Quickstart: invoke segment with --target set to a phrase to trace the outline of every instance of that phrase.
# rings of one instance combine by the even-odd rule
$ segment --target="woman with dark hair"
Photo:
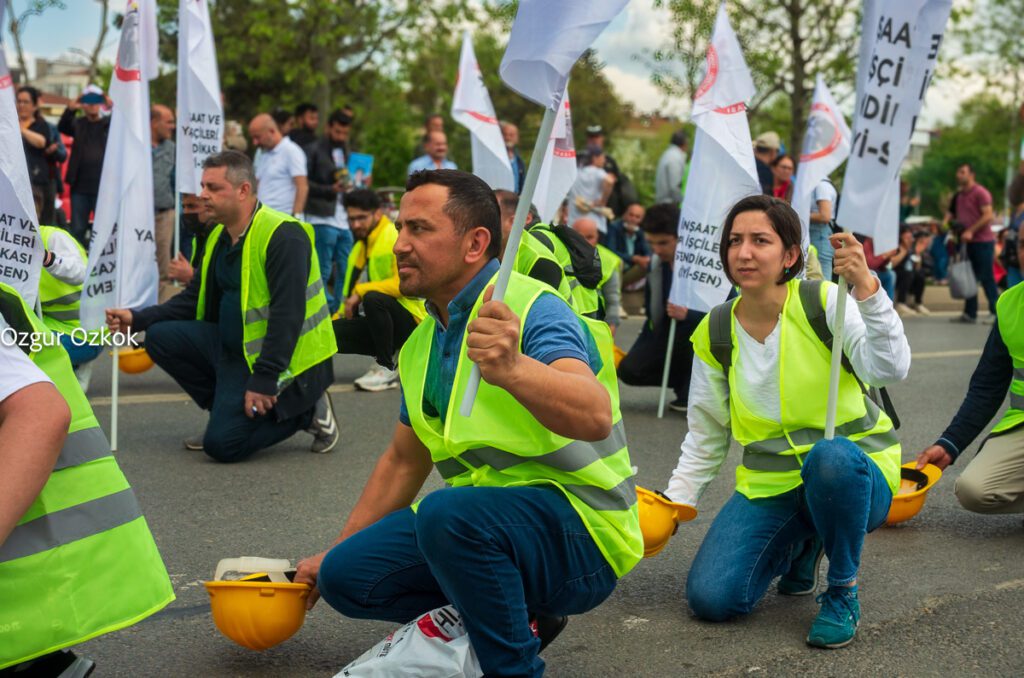
[[[795,170],[795,166],[793,158],[787,155],[780,155],[771,163],[771,167],[773,178],[773,184],[772,195],[787,202],[791,202],[793,184],[792,179]]]
[[[903,380],[909,370],[910,352],[899,317],[865,263],[862,247],[851,234],[835,233],[830,239],[835,251],[834,270],[853,286],[844,321],[843,350],[848,368],[840,372],[835,440],[824,440],[830,369],[830,345],[840,287],[828,282],[798,280],[802,262],[800,225],[796,213],[780,199],[760,195],[745,198],[733,207],[724,223],[720,254],[727,277],[739,288],[740,296],[713,309],[693,333],[694,358],[689,395],[688,426],[679,461],[664,493],[673,501],[694,505],[724,463],[732,438],[745,450],[736,472],[736,491],[713,521],[693,563],[687,581],[687,601],[698,618],[719,622],[751,612],[775,578],[782,576],[777,589],[783,595],[808,595],[816,592],[820,559],[829,556],[828,589],[817,598],[821,605],[806,642],[819,647],[840,647],[852,641],[860,615],[856,584],[864,535],[883,523],[899,481],[900,447],[891,419],[863,394],[862,385],[882,386]]]
[[[38,112],[40,91],[32,87],[22,86],[17,91],[16,104],[26,157],[27,165],[37,216],[41,224],[52,222],[54,195],[46,149],[51,142],[51,132],[49,126]]]

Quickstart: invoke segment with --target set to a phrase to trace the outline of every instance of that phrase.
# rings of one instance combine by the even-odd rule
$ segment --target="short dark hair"
[[[225,175],[228,181],[235,187],[247,182],[255,188],[256,178],[253,163],[247,155],[239,151],[233,150],[226,150],[208,156],[203,163],[203,169],[220,168],[222,167],[226,169]]]
[[[957,168],[958,169],[962,167],[966,167],[971,174],[976,174],[976,171],[972,163],[968,161],[958,163]]]
[[[294,116],[299,117],[310,111],[314,112],[318,112],[318,107],[314,103],[308,102],[304,102],[297,105],[294,111]]]
[[[739,214],[747,212],[763,212],[782,241],[784,251],[796,246],[798,252],[796,262],[784,272],[776,284],[783,284],[796,277],[804,268],[801,225],[798,215],[788,203],[781,199],[765,195],[753,195],[742,199],[734,205],[728,214],[723,225],[719,252],[725,274],[733,286],[738,284],[729,271],[728,260],[729,241],[735,219]]]
[[[684,130],[678,130],[672,134],[670,141],[671,144],[677,146],[682,147],[687,145],[688,141],[688,136]]]
[[[27,93],[30,97],[32,101],[32,104],[38,106],[41,93],[37,88],[31,86],[23,85],[18,88],[17,91],[18,94],[23,93]]]
[[[332,112],[328,119],[328,126],[338,124],[345,126],[350,126],[353,120],[352,117],[343,110],[339,109]]]
[[[369,189],[355,189],[345,194],[343,198],[343,203],[346,208],[352,207],[353,208],[371,212],[375,211],[380,208],[381,204],[380,196],[374,191]]]
[[[680,207],[673,203],[661,203],[653,206],[646,210],[644,218],[641,222],[640,227],[645,233],[653,235],[668,235],[677,236],[680,216]]]
[[[520,197],[517,193],[506,189],[495,189],[494,194],[499,204],[501,214],[510,213],[514,213],[518,208]],[[539,222],[539,217],[535,206],[531,203],[526,224],[529,225]]]
[[[779,164],[784,160],[788,159],[793,163],[793,159],[790,155],[782,153],[778,155],[770,164],[771,167],[775,167]]]
[[[463,234],[475,227],[483,227],[490,233],[491,240],[486,253],[495,258],[500,257],[502,240],[500,210],[498,202],[491,188],[479,177],[464,171],[443,169],[414,172],[407,180],[406,191],[408,192],[425,185],[434,184],[448,188],[448,198],[443,207],[443,213],[452,220],[459,232]]]
[[[292,118],[292,114],[288,111],[282,108],[276,108],[271,111],[270,115],[280,131],[286,123]]]

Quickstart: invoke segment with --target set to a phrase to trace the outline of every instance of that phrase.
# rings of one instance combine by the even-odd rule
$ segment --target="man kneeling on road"
[[[202,449],[219,462],[237,462],[304,429],[314,435],[312,452],[329,452],[337,443],[339,434],[327,388],[334,379],[331,358],[336,348],[313,242],[312,228],[257,201],[252,162],[243,154],[232,150],[210,156],[204,163],[200,218],[219,224],[209,234],[201,262],[186,290],[162,304],[143,309],[107,309],[107,323],[112,331],[146,331],[146,352],[211,416],[204,435],[184,441],[188,449]]]
[[[607,327],[581,319],[548,286],[513,272],[504,302],[490,300],[501,240],[499,207],[487,184],[473,175],[451,169],[413,173],[401,202],[396,247],[402,294],[427,299],[428,317],[415,330],[400,353],[399,368],[403,397],[398,426],[333,548],[300,562],[295,581],[316,585],[327,603],[347,616],[405,623],[430,610],[450,603],[459,610],[485,675],[542,675],[544,665],[537,655],[541,642],[530,630],[530,619],[559,631],[565,615],[583,613],[600,604],[643,555],[635,493],[611,356],[597,354],[597,345],[610,345]],[[471,417],[463,417],[458,410],[474,363],[483,375]],[[434,465],[451,488],[430,493],[414,506],[413,502]]]

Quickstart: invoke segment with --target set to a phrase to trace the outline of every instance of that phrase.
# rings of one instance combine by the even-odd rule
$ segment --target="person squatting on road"
[[[800,223],[795,212],[780,199],[757,195],[740,200],[726,217],[721,243],[722,264],[741,295],[708,313],[693,335],[694,358],[689,398],[688,427],[677,466],[664,493],[673,501],[694,505],[725,460],[731,437],[745,449],[736,473],[736,492],[716,516],[692,564],[686,585],[687,604],[700,619],[719,622],[750,613],[777,576],[780,595],[814,594],[822,553],[829,558],[827,590],[818,597],[821,606],[806,641],[818,647],[840,647],[853,640],[860,615],[856,583],[864,535],[884,523],[900,474],[900,444],[889,417],[864,394],[861,383],[880,387],[906,378],[911,354],[900,320],[877,280],[870,275],[860,243],[850,234],[833,234],[834,270],[852,284],[854,302],[847,307],[842,349],[853,369],[840,371],[835,440],[823,441],[831,354],[820,336],[822,307],[828,330],[834,332],[838,287],[831,283],[798,281],[802,266]]]
[[[428,316],[407,340],[398,360],[403,397],[396,431],[333,547],[299,563],[295,581],[315,585],[327,603],[346,616],[405,623],[430,610],[450,603],[459,609],[484,673],[490,676],[540,676],[544,667],[530,621],[586,612],[603,602],[643,554],[635,493],[610,351],[598,353],[598,346],[611,346],[606,325],[581,318],[547,285],[513,272],[504,302],[491,300],[501,237],[499,207],[490,188],[480,179],[463,171],[443,170],[413,173],[401,202],[395,248],[403,295],[427,298]],[[483,376],[470,418],[458,410],[474,363]],[[434,467],[450,486],[412,503]]]
[[[332,359],[336,346],[313,244],[312,228],[258,202],[255,192],[255,177],[251,161],[241,152],[227,151],[210,156],[204,163],[200,219],[219,223],[208,236],[201,262],[186,290],[162,304],[143,309],[107,309],[107,324],[112,331],[146,331],[145,348],[156,364],[166,371],[210,417],[203,439],[187,439],[188,449],[202,449],[217,461],[235,463],[304,429],[315,436],[311,451],[321,453],[332,450],[340,437],[327,388],[333,380]]]

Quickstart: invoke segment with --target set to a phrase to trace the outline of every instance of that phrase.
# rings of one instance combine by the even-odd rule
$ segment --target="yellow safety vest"
[[[398,234],[395,224],[386,216],[382,216],[375,227],[370,232],[365,240],[359,240],[354,244],[347,261],[342,296],[347,299],[358,286],[353,278],[357,276],[357,270],[366,269],[370,284],[394,280],[393,288],[380,290],[395,297],[399,304],[409,312],[419,323],[426,315],[424,300],[402,296],[398,291],[397,261],[393,251]]]
[[[1010,354],[1013,365],[1013,377],[1009,390],[1010,406],[992,430],[993,434],[1003,433],[1024,424],[1024,285],[1018,283],[999,296],[996,307],[998,324],[1000,335]]]
[[[83,284],[72,285],[57,279],[44,266],[41,270],[39,284],[39,296],[43,322],[49,329],[67,335],[80,326],[80,304]],[[39,229],[44,248],[49,249],[50,240],[55,232],[65,233],[74,243],[84,266],[88,260],[88,255],[82,246],[64,230],[57,227],[41,225]]]

